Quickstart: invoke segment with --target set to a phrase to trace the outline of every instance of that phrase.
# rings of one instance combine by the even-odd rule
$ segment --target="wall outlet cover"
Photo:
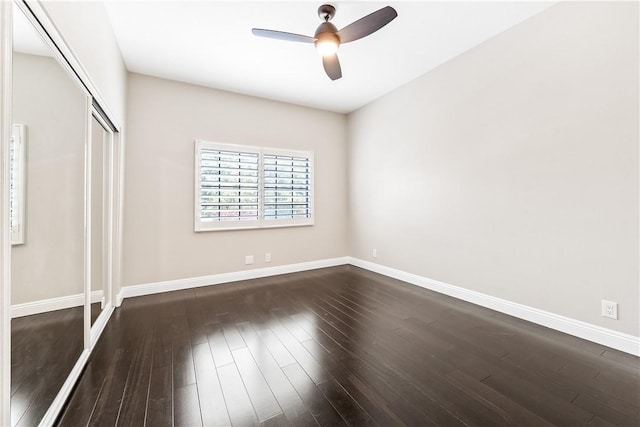
[[[618,304],[615,302],[606,300],[602,300],[602,316],[618,320]]]

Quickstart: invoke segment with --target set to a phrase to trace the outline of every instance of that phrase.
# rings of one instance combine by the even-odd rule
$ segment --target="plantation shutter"
[[[23,244],[25,241],[25,182],[25,146],[26,126],[19,124],[13,124],[10,143],[9,179],[10,191],[10,222],[11,244]]]
[[[259,152],[232,151],[203,148],[200,152],[199,167],[199,214],[201,222],[243,221],[259,219]]]
[[[309,218],[311,214],[311,162],[309,158],[303,157],[263,154],[264,181],[264,220]]]

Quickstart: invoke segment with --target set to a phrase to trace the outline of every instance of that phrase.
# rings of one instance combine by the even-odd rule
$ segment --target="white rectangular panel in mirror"
[[[10,221],[11,241],[12,245],[24,244],[25,229],[26,225],[25,216],[25,169],[26,143],[27,133],[26,126],[21,124],[13,124],[10,143]]]

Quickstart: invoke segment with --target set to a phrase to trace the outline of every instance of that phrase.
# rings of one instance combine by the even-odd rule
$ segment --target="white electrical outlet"
[[[617,303],[612,301],[602,300],[602,316],[618,320],[618,305]]]
[[[271,261],[271,254],[269,253],[265,253],[265,261],[266,263],[270,263]]]
[[[253,264],[254,262],[254,256],[252,255],[249,255],[245,256],[245,264],[248,265]]]
[[[374,259],[375,258],[377,257],[377,249],[374,248],[372,251],[372,255]]]

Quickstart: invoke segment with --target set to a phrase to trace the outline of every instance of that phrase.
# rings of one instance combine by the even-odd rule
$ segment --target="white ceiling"
[[[13,49],[17,52],[43,56],[53,56],[51,50],[23,13],[17,7],[13,7]]]
[[[326,75],[313,45],[260,38],[252,35],[251,27],[265,28],[313,36],[316,28],[321,22],[316,12],[322,1],[275,2],[271,1],[120,1],[106,0],[106,7],[127,68],[134,72],[343,113],[351,112],[471,48],[515,25],[553,4],[549,2],[368,2],[361,1],[332,2],[337,10],[333,23],[340,28],[386,5],[390,5],[398,11],[398,18],[369,37],[341,46],[338,52],[343,72],[343,78],[332,82]]]

